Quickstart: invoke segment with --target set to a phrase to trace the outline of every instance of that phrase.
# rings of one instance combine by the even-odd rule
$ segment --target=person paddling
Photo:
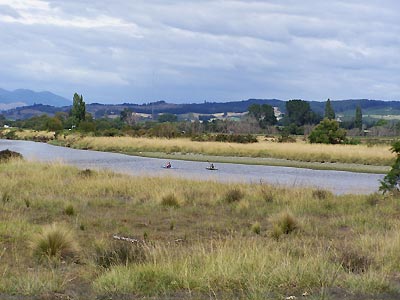
[[[167,162],[166,166],[164,167],[168,168],[171,168],[172,167],[170,162]]]

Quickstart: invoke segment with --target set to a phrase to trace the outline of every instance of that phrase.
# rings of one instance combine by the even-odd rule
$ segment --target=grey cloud
[[[397,99],[399,91],[400,60],[398,55],[400,48],[399,2],[392,0],[314,1],[310,0],[264,1],[160,1],[106,1],[50,0],[48,7],[23,10],[13,7],[6,7],[15,14],[7,13],[12,18],[29,18],[29,22],[3,21],[3,6],[0,6],[0,40],[5,42],[0,52],[0,87],[11,89],[23,87],[59,92],[68,97],[76,90],[87,95],[92,101],[150,101],[160,99],[173,101],[236,100],[252,97],[273,98],[300,98],[317,100],[361,97]],[[41,14],[49,19],[47,23],[39,22]],[[86,26],[78,26],[81,20]]]
[[[5,16],[10,16],[14,18],[19,18],[20,16],[16,10],[11,7],[7,5],[4,5],[0,4],[0,19],[2,15]]]

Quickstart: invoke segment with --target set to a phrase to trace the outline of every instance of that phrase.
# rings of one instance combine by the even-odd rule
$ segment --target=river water
[[[175,160],[169,160],[174,168],[168,169],[161,168],[167,161],[162,159],[148,158],[112,153],[84,150],[80,150],[27,141],[0,140],[0,150],[8,149],[21,153],[26,159],[46,162],[57,161],[83,168],[98,169],[108,169],[116,172],[139,176],[170,176],[204,180],[213,180],[227,182],[267,183],[275,185],[298,187],[308,186],[330,190],[336,194],[366,194],[378,191],[379,181],[385,175],[379,174],[370,174],[339,171],[315,170],[298,168],[220,163],[216,164],[218,170],[214,171],[205,170],[209,163]]]

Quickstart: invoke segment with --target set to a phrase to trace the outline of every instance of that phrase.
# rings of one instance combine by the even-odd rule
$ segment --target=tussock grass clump
[[[247,200],[242,200],[238,202],[236,206],[236,211],[239,213],[247,213],[249,211],[250,205],[249,201]]]
[[[11,195],[9,191],[4,191],[1,196],[2,203],[5,204],[11,202]]]
[[[69,216],[71,216],[75,215],[75,210],[73,205],[72,204],[68,204],[64,209],[64,213]]]
[[[8,149],[0,151],[0,163],[2,162],[6,162],[12,159],[22,159],[23,157],[20,153],[12,151]]]
[[[137,264],[144,263],[149,257],[149,251],[147,247],[143,244],[138,242],[137,243],[133,243],[125,241],[114,241],[111,243],[107,243],[103,240],[96,242],[94,248],[95,253],[94,258],[95,263],[100,266],[106,268],[110,268],[111,266],[122,265]]]
[[[274,194],[272,190],[264,188],[261,189],[261,194],[262,198],[265,202],[270,203],[274,202],[275,195]]]
[[[338,263],[348,272],[355,273],[357,274],[366,272],[369,268],[373,262],[373,259],[369,256],[363,253],[362,249],[355,249],[354,247],[346,245],[340,245],[335,254],[334,261]]]
[[[377,193],[373,193],[373,194],[368,195],[365,200],[367,204],[371,206],[375,206],[381,201],[382,197],[382,195]]]
[[[240,201],[244,196],[244,194],[241,189],[237,188],[234,188],[227,191],[224,197],[224,201],[228,203],[232,203]]]
[[[312,197],[315,199],[323,200],[328,198],[332,196],[333,196],[332,192],[322,189],[317,189],[312,191]]]
[[[286,235],[291,233],[298,229],[299,229],[300,226],[298,220],[289,212],[283,212],[273,220],[273,223],[272,236],[277,239],[282,235],[284,234]]]
[[[94,175],[96,173],[90,169],[84,169],[86,170],[82,170],[78,172],[78,175],[82,177],[90,177]]]
[[[171,193],[162,197],[161,201],[161,205],[167,207],[172,207],[176,208],[180,207],[180,204],[178,199],[175,194]]]
[[[75,242],[76,240],[72,232],[64,226],[56,224],[52,224],[47,226],[43,228],[42,232],[34,236],[31,241],[31,245],[33,256],[40,260],[47,258],[72,259],[77,259],[79,251],[77,243]]]
[[[163,266],[149,265],[140,265],[136,266],[118,266],[113,268],[107,273],[101,276],[94,284],[95,289],[101,291],[106,294],[115,293],[133,293],[141,295],[165,295],[174,291],[182,291],[185,287],[184,283],[177,274],[173,270],[164,268]]]
[[[259,235],[261,232],[261,224],[259,222],[255,222],[251,227],[251,231],[256,234]]]

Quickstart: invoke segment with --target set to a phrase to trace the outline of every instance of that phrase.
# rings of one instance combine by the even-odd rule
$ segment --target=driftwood
[[[113,235],[113,239],[125,241],[133,243],[143,243],[143,241],[137,240],[139,239],[125,237],[116,235]]]
[[[124,241],[132,243],[140,243],[145,244],[145,242],[146,241],[133,238],[125,237],[117,235],[113,235],[113,239],[118,240]],[[186,241],[183,239],[175,239],[174,242],[177,243],[182,243]]]

